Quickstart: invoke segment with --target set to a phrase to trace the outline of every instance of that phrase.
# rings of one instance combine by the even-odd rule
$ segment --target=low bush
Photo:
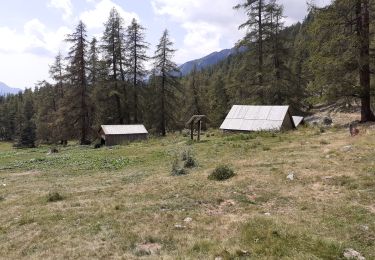
[[[184,164],[185,169],[186,168],[193,168],[197,166],[197,163],[194,157],[188,157]]]
[[[188,173],[188,172],[185,168],[181,167],[180,166],[178,157],[176,156],[172,165],[172,170],[171,172],[172,176],[176,176],[187,175]]]
[[[230,166],[224,165],[220,165],[222,166],[218,166],[208,177],[208,179],[212,180],[223,181],[231,178],[235,176],[234,170],[229,167]]]
[[[47,201],[50,202],[54,202],[61,201],[65,198],[57,192],[50,192],[47,197]]]
[[[197,164],[196,160],[193,155],[191,151],[192,150],[184,150],[181,156],[183,161],[184,161],[184,167],[187,168],[193,168],[197,166]]]

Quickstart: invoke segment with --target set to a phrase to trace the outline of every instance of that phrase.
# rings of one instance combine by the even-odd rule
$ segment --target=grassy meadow
[[[216,259],[342,259],[345,248],[353,248],[368,259],[375,259],[375,128],[366,127],[357,138],[350,138],[347,129],[333,128],[322,131],[317,128],[302,128],[298,131],[276,134],[244,134],[226,135],[217,131],[207,132],[199,143],[189,141],[188,137],[176,134],[161,139],[151,138],[147,141],[117,147],[96,149],[71,145],[59,148],[59,153],[48,155],[49,147],[43,146],[33,149],[14,149],[10,143],[0,143],[0,259]],[[197,167],[188,170],[188,175],[172,176],[171,171],[174,160],[181,157],[184,151],[189,151],[198,163]],[[233,178],[223,181],[208,180],[208,176],[218,165],[230,165],[236,174]],[[286,178],[292,174],[293,180]]]

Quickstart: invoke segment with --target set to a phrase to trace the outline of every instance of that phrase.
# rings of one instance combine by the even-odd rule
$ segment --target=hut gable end
[[[295,129],[294,122],[290,114],[289,110],[289,106],[248,106],[234,105],[228,114],[226,118],[220,128],[220,129],[230,131],[277,131]]]

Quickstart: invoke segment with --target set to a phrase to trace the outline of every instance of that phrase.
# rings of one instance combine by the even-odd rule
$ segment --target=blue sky
[[[212,52],[231,47],[243,36],[244,32],[237,30],[238,25],[245,20],[244,14],[231,8],[241,0],[96,0],[3,0],[0,12],[0,81],[14,87],[33,87],[38,80],[49,79],[48,70],[59,50],[64,53],[68,47],[63,40],[67,34],[71,33],[78,21],[82,20],[86,23],[90,37],[95,36],[99,38],[103,30],[103,24],[106,20],[112,7],[116,7],[123,17],[128,25],[133,17],[137,19],[147,28],[147,41],[151,44],[150,55],[154,52],[154,47],[165,28],[169,29],[177,51],[175,61],[180,64],[184,62],[204,56]],[[307,12],[307,5],[305,0],[279,0],[284,6],[287,26],[303,19]],[[314,0],[317,5],[328,4],[331,0]]]

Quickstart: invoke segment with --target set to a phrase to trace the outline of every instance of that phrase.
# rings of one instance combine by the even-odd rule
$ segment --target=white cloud
[[[30,88],[35,86],[33,85],[37,82],[49,78],[48,72],[49,64],[53,63],[53,58],[31,54],[31,53],[0,53],[0,80],[13,87],[25,88],[26,87]]]
[[[65,51],[67,46],[64,40],[67,34],[71,33],[70,29],[63,26],[54,31],[47,28],[47,26],[37,19],[32,19],[24,24],[23,30],[18,31],[5,27],[0,27],[0,56],[0,79],[10,85],[17,87],[25,87],[25,81],[29,84],[33,84],[39,80],[48,79],[48,72],[49,64],[52,64],[54,57],[60,50]],[[31,87],[32,85],[26,86]]]
[[[11,53],[18,53],[31,52],[36,49],[43,50],[47,53],[57,53],[60,49],[64,49],[65,45],[64,40],[67,34],[68,34],[72,31],[68,28],[63,26],[56,31],[48,30],[46,26],[42,22],[37,19],[33,19],[25,23],[23,30],[19,32],[8,27],[0,27],[0,35],[2,40],[0,42],[0,52]]]
[[[63,18],[64,20],[68,20],[72,17],[73,13],[73,4],[72,6],[71,0],[49,0],[48,5],[50,7],[51,7],[63,10]]]
[[[244,21],[245,17],[243,13],[232,9],[237,4],[239,0],[214,1],[208,0],[186,0],[182,1],[168,0],[150,0],[155,14],[168,17],[173,21],[179,23],[186,31],[182,48],[179,49],[176,55],[176,59],[179,64],[193,58],[199,58],[212,52],[220,50],[224,48],[233,47],[236,42],[243,36],[244,32],[238,30],[238,26]]]
[[[110,12],[113,7],[115,7],[125,21],[125,24],[130,24],[133,18],[140,20],[138,15],[133,12],[129,12],[125,11],[122,7],[114,3],[110,0],[101,0],[95,4],[95,9],[89,10],[84,12],[80,15],[80,19],[86,24],[88,29],[102,29],[104,24],[107,20]],[[94,0],[86,0],[91,2]]]
[[[242,10],[233,10],[233,6],[245,0],[223,0],[219,1],[205,0],[185,0],[181,1],[173,0],[150,0],[155,14],[161,16],[165,16],[177,23],[186,30],[182,48],[180,48],[176,55],[176,59],[179,64],[193,58],[199,58],[212,52],[231,47],[245,34],[244,30],[239,31],[237,27],[246,20],[246,16]],[[285,25],[291,25],[303,19],[307,13],[307,0],[280,0],[280,3],[284,5],[285,13],[287,17],[285,20]],[[317,5],[328,4],[332,0],[313,0]]]

